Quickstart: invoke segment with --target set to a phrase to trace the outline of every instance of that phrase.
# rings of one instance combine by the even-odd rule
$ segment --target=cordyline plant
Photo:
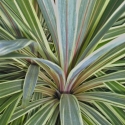
[[[0,125],[84,125],[125,125],[125,12],[125,0],[42,0],[0,0],[0,7],[1,8],[0,15],[0,71]]]

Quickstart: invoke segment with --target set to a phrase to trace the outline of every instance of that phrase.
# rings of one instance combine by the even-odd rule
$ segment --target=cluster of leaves
[[[125,125],[125,12],[125,0],[42,0],[1,0],[0,3],[0,80],[0,124],[3,125],[80,125]]]

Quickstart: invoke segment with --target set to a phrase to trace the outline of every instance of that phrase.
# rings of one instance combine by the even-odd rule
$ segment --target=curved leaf
[[[81,1],[79,0],[75,1],[77,0],[56,0],[55,8],[57,27],[58,38],[59,40],[58,45],[59,43],[60,59],[61,67],[62,67],[65,73],[65,77],[67,75],[69,64],[70,66],[70,59],[72,55],[72,47],[73,49],[75,45],[74,44],[76,36],[77,26],[78,13],[79,5]]]
[[[6,109],[2,115],[2,117],[0,119],[0,124],[5,125],[7,125],[9,120],[10,120],[10,119],[12,115],[20,100],[22,95],[22,93],[20,94],[19,92],[18,97],[19,98],[10,104],[12,105],[9,105],[7,109]]]
[[[80,77],[78,82],[77,80],[77,85],[79,85],[82,81],[87,79],[89,73],[89,76],[91,76],[93,72],[97,71],[100,70],[99,68],[102,68],[102,66],[99,67],[97,61],[98,63],[98,59],[100,63],[101,63],[102,59],[101,61],[99,60],[102,57],[106,55],[107,57],[107,55],[110,57],[114,56],[112,55],[108,55],[109,53],[108,52],[116,48],[117,46],[117,48],[119,47],[122,49],[119,49],[115,52],[119,51],[118,52],[122,50],[124,51],[125,47],[124,49],[125,43],[125,34],[122,34],[121,36],[107,44],[97,50],[91,54],[83,60],[73,69],[72,70],[69,75],[67,79],[67,81],[66,85],[68,86],[65,88],[69,90],[67,91],[69,91],[77,78],[81,72],[89,67],[89,69],[91,64],[93,66],[92,64],[95,64],[98,66],[98,68],[98,70],[93,70],[92,68],[89,70],[86,71],[86,75],[87,73],[86,77],[84,72],[81,77]],[[107,63],[105,60],[105,63],[104,61],[105,65],[102,63],[104,67]],[[93,71],[90,75],[90,73],[91,69]],[[94,66],[93,68],[97,68],[95,65]],[[105,58],[108,59],[108,58],[109,57]],[[104,57],[103,61],[105,59]],[[116,52],[115,54],[117,54]]]
[[[36,65],[31,64],[28,69],[27,73],[25,77],[23,88],[23,93],[22,106],[25,107],[27,106],[30,100],[35,88],[37,81],[39,73],[40,67]]]
[[[52,0],[37,0],[43,15],[45,19],[48,26],[49,30],[51,33],[53,40],[55,46],[56,46],[57,53],[59,56],[59,50],[58,39],[56,27],[56,22],[54,10],[55,4],[54,6],[54,1]]]
[[[23,0],[17,1],[19,0],[16,0],[12,2],[8,0],[2,0],[2,4],[5,6],[6,10],[8,10],[9,15],[13,18],[13,16],[15,21],[21,28],[19,29],[21,29],[23,33],[27,36],[27,38],[29,37],[35,41],[37,41],[38,45],[40,49],[38,50],[43,57],[47,59],[52,60],[55,62],[57,62],[57,59],[51,50],[49,46],[49,44],[46,37],[42,27],[36,13],[34,8],[34,4],[32,4],[36,1],[26,0],[28,1]],[[9,4],[9,9],[8,7]]]
[[[80,112],[79,104],[75,96],[68,94],[62,94],[60,102],[60,115],[61,125],[78,125],[76,124],[80,125],[84,125],[83,124],[82,118]]]
[[[54,81],[55,79],[55,82],[60,90],[61,91],[63,91],[64,90],[65,80],[64,72],[59,66],[52,62],[41,58],[42,59],[38,58],[31,57],[17,53],[12,53],[2,56],[0,56],[0,59],[10,59],[15,58],[19,59],[17,58],[27,59],[34,60],[38,62],[39,65],[39,62],[41,67],[42,65],[43,69],[45,69],[48,74],[50,74],[53,79]],[[47,65],[49,68],[48,70],[46,67]]]
[[[115,11],[107,21],[103,27],[102,26],[97,35],[95,35],[95,36],[87,47],[84,52],[80,58],[78,62],[79,62],[89,54],[92,52],[93,52],[93,51],[97,45],[97,44],[99,41],[103,36],[106,32],[118,18],[124,11],[125,5],[125,1],[122,2],[122,3]]]
[[[91,89],[92,86],[94,89],[94,85],[96,88],[96,86],[101,85],[105,82],[108,82],[118,80],[125,80],[125,71],[123,70],[124,71],[120,71],[108,74],[102,76],[88,81],[83,83],[82,85],[75,89],[77,90],[74,90],[75,92],[76,93],[80,91],[82,92],[83,91],[87,89]],[[108,86],[108,83],[107,84]]]
[[[52,100],[52,98],[41,98],[43,99],[36,100],[32,102],[30,102],[28,106],[24,109],[23,107],[22,109],[22,106],[17,107],[11,118],[9,122],[11,122],[15,120],[24,115],[33,110],[41,105],[46,104],[44,103],[48,103],[47,102]]]
[[[111,123],[107,120],[106,120],[104,116],[93,108],[92,107],[80,102],[81,110],[82,110],[84,114],[88,114],[86,115],[91,118],[96,124],[105,125],[111,125]]]
[[[18,93],[13,95],[3,103],[0,107],[0,113],[7,107],[20,96],[19,95]]]
[[[99,103],[95,102],[94,103],[94,104],[107,118],[108,119],[110,120],[112,124],[124,125],[122,124],[125,123],[125,120],[123,116],[121,116],[119,112],[116,112],[114,108],[112,108],[114,107],[110,105],[105,103],[106,104],[102,103],[98,102]]]
[[[10,96],[14,94],[22,91],[22,87],[24,80],[12,80],[14,81],[4,82],[0,83],[0,98],[7,97],[5,96]]]
[[[26,125],[32,125],[30,124],[37,125],[41,125],[39,124],[44,125],[45,125],[50,116],[52,115],[56,108],[58,104],[58,101],[56,100],[52,100],[54,101],[49,101],[48,103],[43,106],[42,107],[39,111],[38,109],[38,112],[31,117],[25,124]]]
[[[110,104],[111,105],[125,109],[125,96],[121,94],[119,94],[108,92],[86,92],[82,94],[78,94],[77,96],[78,100],[90,102],[93,101],[106,102]]]
[[[0,56],[7,54],[12,52],[23,48],[31,44],[32,43],[34,42],[32,40],[24,39],[17,39],[15,40],[9,40],[11,41],[4,40],[0,40]]]

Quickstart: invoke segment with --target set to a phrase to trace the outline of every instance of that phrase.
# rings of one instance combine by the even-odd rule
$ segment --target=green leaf
[[[18,1],[18,0],[12,2],[8,0],[4,0],[4,1],[2,0],[2,4],[5,6],[8,11],[10,16],[13,17],[14,17],[15,22],[21,27],[21,29],[28,38],[29,36],[31,40],[32,39],[37,42],[40,49],[39,50],[40,54],[45,58],[52,60],[55,62],[57,62],[57,58],[55,56],[52,52],[49,46],[49,44],[46,37],[42,27],[36,13],[34,8],[33,1],[29,0],[25,1],[26,0],[22,0]],[[9,4],[9,8],[7,7]]]
[[[25,59],[35,60],[37,64],[38,63],[45,71],[46,69],[46,71],[51,77],[55,82],[60,90],[61,91],[65,90],[64,89],[65,80],[64,71],[56,64],[50,61],[40,58],[36,58],[25,55],[24,55],[17,53],[11,53],[9,54],[8,54],[4,56],[0,56],[0,59],[7,59],[18,58],[16,59],[20,58]]]
[[[111,82],[106,82],[104,83],[106,87],[107,87],[112,91],[116,93],[123,94],[125,93],[125,86],[120,83],[121,82],[115,81],[109,81]],[[106,74],[105,73],[101,71],[97,73],[96,76],[102,75]],[[122,74],[125,79],[125,74],[124,73]]]
[[[3,32],[1,32],[4,39],[6,39],[11,38],[8,40],[13,39],[15,39],[21,37],[23,37],[23,35],[21,31],[18,26],[14,20],[14,18],[9,15],[9,11],[8,13],[5,7],[5,6],[0,3],[1,11],[1,24],[2,26],[6,31],[4,35]]]
[[[91,120],[93,119],[90,119],[87,115],[86,116],[82,110],[81,111],[82,117],[84,121],[84,125],[95,125],[94,121]]]
[[[118,7],[122,4],[124,0],[118,0],[114,1],[110,0],[108,5],[107,6],[107,7],[104,12],[101,19],[98,23],[98,27],[97,25],[95,32],[94,31],[94,36],[100,29],[104,24],[105,26],[105,24],[107,21],[111,16],[114,12],[116,10],[117,10]],[[118,16],[120,16],[119,19],[113,24],[114,27],[114,25],[120,18],[121,17],[122,17],[123,14],[124,16],[124,12],[121,16],[120,15]],[[119,25],[121,25],[120,23]]]
[[[10,40],[11,39],[15,39],[14,36],[13,36],[3,28],[0,26],[0,35],[3,39]]]
[[[125,70],[125,66],[124,62],[125,58],[125,33],[124,29],[125,17],[124,10],[125,4],[125,0],[0,0],[0,40],[3,39],[9,44],[0,47],[0,112],[0,123],[3,115],[5,119],[0,125],[4,125],[4,123],[8,125],[62,125],[112,125],[116,124],[121,125],[125,123],[125,76],[124,78]],[[33,40],[35,44],[22,45],[21,41],[17,43],[18,47],[16,47],[14,41],[23,40],[25,37],[28,41]],[[24,96],[19,99],[19,104],[15,105],[18,94],[22,93],[24,90]],[[22,101],[25,108],[22,108]],[[4,51],[8,51],[5,54]]]
[[[14,101],[19,97],[19,93],[17,94],[15,94],[13,95],[3,103],[0,107],[0,112],[1,112],[7,107]]]
[[[108,74],[102,76],[88,81],[83,83],[82,84],[82,85],[75,89],[77,90],[73,90],[76,92],[75,93],[82,91],[80,92],[85,91],[87,91],[85,90],[91,89],[97,86],[102,85],[105,81],[107,84],[108,85],[107,81],[108,82],[118,80],[125,80],[125,71],[123,70],[124,71],[120,71]]]
[[[96,124],[103,125],[111,125],[111,123],[107,120],[106,120],[104,116],[100,114],[100,113],[90,106],[80,102],[81,110],[82,110],[84,114],[88,114],[86,115],[91,118]]]
[[[3,103],[7,101],[9,98],[7,97],[3,98],[0,98],[0,106],[4,104]]]
[[[16,78],[21,76],[20,75],[24,76],[24,72],[22,71],[17,71],[15,72],[9,73],[0,75],[0,79],[7,79],[11,78],[12,79],[13,78],[14,80],[15,76]],[[8,64],[9,64],[9,63],[8,62]],[[5,67],[6,67],[6,66],[5,65]],[[9,70],[9,67],[8,68]],[[5,69],[5,68],[4,67],[4,69]]]
[[[79,50],[79,47],[81,47],[80,52],[81,50],[81,54],[83,54],[83,52],[86,48],[90,42],[93,37],[93,35],[95,31],[96,27],[97,28],[101,18],[104,16],[104,13],[108,5],[110,0],[102,1],[104,0],[96,1],[90,1],[82,0],[83,6],[81,3],[81,9],[87,8],[86,9],[85,14],[82,13],[82,11],[80,12],[81,14],[79,18],[79,23],[80,21],[82,16],[84,15],[83,22],[82,26],[81,27],[82,30],[80,30],[85,32],[81,32],[81,37],[82,39],[79,38],[78,41],[80,40],[81,42],[82,43],[78,42],[80,43],[76,46],[80,46],[78,47]],[[87,33],[87,38],[86,36]],[[86,7],[83,7],[84,6]]]
[[[53,39],[54,45],[57,47],[55,47],[57,51],[58,56],[59,56],[59,52],[58,39],[56,27],[58,27],[56,25],[56,21],[55,17],[54,8],[55,7],[54,2],[53,0],[37,0],[41,10],[46,22],[48,27]]]
[[[52,115],[52,116],[48,123],[46,124],[51,125],[55,125],[58,118],[59,112],[59,107],[57,107]]]
[[[94,37],[91,41],[90,44],[89,44],[80,58],[78,62],[79,62],[88,55],[92,52],[93,52],[93,51],[97,45],[97,44],[99,41],[107,31],[118,18],[124,11],[125,5],[125,1],[123,1],[123,2],[115,11],[107,21],[105,24],[106,25],[103,25],[99,31]]]
[[[20,94],[19,92],[18,97],[19,98],[15,101],[10,104],[12,105],[9,105],[7,109],[6,109],[2,115],[1,119],[0,120],[0,124],[3,125],[7,125],[12,115],[20,100],[22,95],[22,93]]]
[[[72,56],[72,51],[75,49],[73,49],[75,45],[74,42],[75,42],[77,27],[78,13],[79,1],[73,0],[57,0],[55,5],[55,9],[57,25],[57,30],[59,42],[57,43],[59,44],[60,58],[61,67],[62,67],[65,73],[65,75],[67,75],[68,69]]]
[[[52,100],[52,98],[41,98],[43,99],[36,100],[32,102],[31,101],[25,109],[23,108],[22,107],[22,106],[17,107],[10,120],[10,122],[11,122],[26,114],[31,111],[35,109],[41,105],[48,103],[47,102]]]
[[[37,81],[39,73],[40,67],[36,65],[31,64],[28,69],[27,73],[25,77],[23,88],[23,93],[22,106],[25,108],[28,104],[34,91]]]
[[[11,80],[13,81],[4,82],[0,83],[0,98],[7,97],[5,96],[10,96],[14,94],[22,91],[22,87],[23,83],[24,80]]]
[[[83,39],[85,39],[86,35],[87,30],[88,32],[88,28],[90,28],[92,32],[92,27],[90,27],[90,25],[94,25],[93,22],[95,23],[97,21],[93,20],[95,21],[91,21],[95,18],[97,19],[97,17],[100,18],[100,16],[94,15],[95,13],[98,12],[97,10],[95,11],[92,10],[98,9],[99,11],[100,7],[103,11],[102,7],[103,8],[105,1],[101,1],[96,4],[97,1],[81,0],[81,3],[78,4],[80,4],[79,9],[78,22],[77,26],[78,25],[77,29],[77,33],[75,47],[75,51],[80,51],[79,50],[79,48],[82,44],[83,43]],[[93,15],[96,17],[92,17]],[[102,14],[101,11],[100,14]],[[73,52],[75,53],[77,52]]]
[[[125,66],[125,59],[121,60],[119,60],[114,63],[110,65],[109,66],[110,67],[121,66]],[[108,66],[107,66],[107,67],[108,67]]]
[[[102,40],[101,39],[100,43],[104,42],[108,40],[111,40],[118,37],[120,35],[124,33],[125,33],[125,24],[123,25],[122,25],[115,27],[111,28],[104,36]]]
[[[36,92],[42,93],[46,95],[52,96],[55,95],[56,90],[45,86],[42,85],[44,84],[40,84],[36,86],[35,91]],[[40,81],[40,83],[41,83],[41,82]]]
[[[102,102],[106,102],[110,104],[111,105],[125,109],[125,96],[121,94],[119,94],[108,92],[86,92],[82,94],[78,94],[76,97],[78,98],[78,100],[90,102],[93,101]]]
[[[0,92],[0,98],[4,98],[8,96],[12,96],[13,94],[21,92],[23,90],[23,86],[24,80],[13,80],[9,81],[0,83],[0,89],[1,87]],[[41,90],[41,92],[46,93],[48,93],[46,91],[48,90]],[[36,87],[35,91],[37,91],[37,86],[39,88],[40,85],[36,85]],[[42,86],[41,89],[45,89],[46,88]],[[52,90],[51,94],[53,92]]]
[[[110,105],[105,103],[95,102],[94,101],[94,105],[106,116],[109,121],[111,121],[112,124],[124,125],[123,124],[125,121],[123,117],[121,116],[120,115],[118,112],[116,112],[114,108],[112,108],[114,107]]]
[[[58,104],[58,101],[56,100],[52,100],[54,101],[50,101],[43,106],[42,107],[39,111],[38,109],[38,113],[37,111],[25,124],[26,125],[41,125],[39,124],[44,125],[45,125],[50,116],[52,115],[56,108]]]
[[[32,43],[34,42],[32,40],[24,39],[18,39],[16,40],[9,40],[11,41],[4,40],[0,40],[0,56],[2,56],[12,52],[23,48],[31,44]]]
[[[122,34],[121,36],[107,44],[95,51],[79,63],[76,67],[72,69],[67,79],[67,84],[66,82],[67,86],[66,89],[70,90],[75,81],[77,81],[76,85],[77,84],[78,85],[82,82],[84,81],[94,73],[100,70],[106,65],[108,65],[108,63],[110,63],[113,59],[118,58],[114,56],[116,53],[116,56],[118,52],[121,52],[120,55],[122,55],[124,57],[124,55],[125,47],[124,49],[125,43],[125,34]],[[78,77],[80,73],[82,73],[80,77],[79,79]],[[109,57],[112,60],[109,62]],[[112,51],[116,50],[115,53]],[[121,54],[122,53],[123,53],[123,55]],[[121,56],[117,56],[119,57]],[[101,58],[102,56],[102,60]],[[77,79],[79,80],[76,80]]]
[[[114,111],[115,110],[114,114],[118,114],[121,115],[116,117],[119,118],[120,121],[124,123],[125,123],[125,114],[124,116],[125,112],[123,109],[113,106]]]
[[[83,125],[82,117],[81,117],[79,105],[78,101],[75,96],[68,94],[62,94],[60,102],[60,115],[61,125],[78,125],[76,124],[81,125]]]

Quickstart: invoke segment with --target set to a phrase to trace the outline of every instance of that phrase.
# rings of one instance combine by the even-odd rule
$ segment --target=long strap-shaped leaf
[[[114,108],[115,112],[114,111],[115,115],[118,111],[119,115],[123,118],[120,118],[118,115],[117,119],[118,117],[121,121],[121,122],[125,123],[125,117],[124,113],[125,113],[123,109],[116,107],[113,106],[113,110]]]
[[[17,38],[23,37],[23,33],[22,35],[21,31],[16,23],[13,19],[9,14],[2,3],[3,2],[0,2],[1,14],[1,18],[2,22],[1,20],[2,24],[2,27],[12,35],[16,37],[16,38],[19,37]]]
[[[87,89],[90,89],[92,86],[94,89],[94,85],[95,87],[101,84],[102,86],[102,83],[112,81],[119,80],[123,80],[124,79],[125,81],[125,71],[123,70],[124,71],[120,71],[113,73],[108,74],[94,79],[86,82],[74,91],[76,92],[74,93],[78,92],[82,91],[81,92]]]
[[[60,59],[61,65],[61,66],[63,69],[65,73],[65,75],[67,75],[68,67],[70,62],[70,58],[72,53],[72,49],[74,45],[75,46],[74,44],[76,36],[77,26],[78,13],[79,5],[81,0],[56,0],[55,2],[56,6],[54,7],[56,7],[55,12],[57,24],[57,30],[59,42]]]
[[[6,40],[15,39],[15,37],[13,36],[7,31],[0,26],[0,37],[1,37]]]
[[[54,80],[54,82],[55,80],[58,87],[59,87],[61,91],[63,91],[65,82],[65,79],[64,74],[62,70],[59,66],[54,63],[51,62],[47,60],[36,58],[29,57],[24,55],[24,56],[21,57],[21,55],[15,54],[14,53],[9,55],[7,56],[9,57],[5,56],[1,57],[2,58],[22,58],[35,60],[44,63],[42,64],[43,68],[47,71],[45,72],[48,72],[48,74],[52,74],[51,75]],[[19,40],[5,41],[6,40],[0,41],[0,56],[7,54],[16,50],[17,50],[21,49],[27,46],[33,42],[34,41],[32,41],[26,39],[22,40],[17,41]],[[48,70],[46,66],[52,67],[51,68],[51,72],[49,67]],[[46,65],[43,65],[44,64]]]
[[[16,23],[17,21],[17,23],[22,29],[21,28],[22,32],[23,32],[31,38],[38,42],[38,44],[41,49],[39,49],[40,54],[46,58],[47,58],[56,62],[57,62],[57,60],[55,56],[51,50],[48,42],[46,38],[45,34],[38,18],[34,8],[33,4],[31,0],[26,0],[28,1],[22,0],[18,1],[18,0],[13,1],[13,3],[10,1],[6,0],[2,0],[2,4],[5,6],[7,11],[8,11],[9,15],[10,15],[15,18],[13,18]],[[9,5],[10,8],[7,7]]]
[[[93,101],[102,102],[106,102],[111,104],[111,105],[125,109],[125,96],[121,94],[119,94],[108,92],[86,92],[82,94],[78,94],[76,97],[78,98],[78,100],[89,102]]]
[[[34,42],[32,40],[24,39],[19,39],[17,40],[11,40],[9,41],[5,40],[1,40],[0,43],[0,56],[4,55],[9,53],[23,48],[31,44],[32,43]]]
[[[101,43],[106,41],[109,40],[113,39],[117,37],[121,34],[125,33],[125,24],[123,25],[111,28],[104,36],[102,40],[99,42]]]
[[[75,83],[74,82],[75,86],[77,86],[81,83],[83,82],[91,76],[93,75],[102,69],[106,67],[112,63],[122,58],[124,58],[125,54],[125,49],[123,45],[123,44],[119,46],[118,46],[111,50],[106,54],[100,58],[96,60],[96,61],[84,70],[80,74],[77,79]]]
[[[55,44],[55,47],[57,51],[57,55],[59,55],[59,50],[58,39],[56,27],[56,21],[55,17],[54,8],[55,4],[54,6],[54,1],[52,0],[37,0],[39,4],[40,8],[45,19],[48,26],[50,32],[52,36],[54,44]]]
[[[84,120],[84,125],[95,125],[94,121],[91,121],[93,120],[89,118],[85,115],[84,114],[81,110],[82,117]]]
[[[50,101],[46,104],[43,106],[42,107],[39,111],[32,116],[25,124],[26,125],[45,125],[47,121],[52,115],[56,108],[58,104],[58,101],[57,100],[54,100]]]
[[[101,0],[100,1],[96,0],[92,1],[94,0],[81,0],[79,12],[78,23],[77,33],[77,37],[74,50],[74,55],[75,57],[75,53],[79,52],[80,47],[81,49],[81,44],[82,46],[87,43],[85,39],[86,35],[88,40],[89,39],[90,39],[93,32],[96,27],[97,23],[98,25],[99,20],[103,14],[103,12],[105,9],[109,1],[110,0],[105,1]],[[74,58],[78,58],[77,56]]]
[[[81,109],[83,113],[92,119],[96,124],[103,125],[111,125],[111,123],[100,113],[90,106],[80,102]]]
[[[83,122],[81,117],[80,110],[79,106],[78,101],[75,96],[68,94],[64,94],[61,96],[60,105],[60,113],[61,125],[83,125]]]
[[[104,85],[105,85],[112,91],[120,94],[124,94],[125,92],[125,86],[123,85],[118,81],[111,81],[109,82],[105,82]],[[99,77],[101,74],[101,76],[105,74],[103,71],[101,71],[95,74],[97,75],[95,76]],[[123,77],[125,77],[125,73],[121,75],[123,75]]]
[[[35,65],[31,64],[28,69],[24,82],[23,89],[23,93],[22,106],[25,107],[27,106],[30,100],[35,88],[37,81],[39,73],[40,67],[37,65]]]
[[[79,62],[94,50],[97,45],[97,44],[99,41],[103,36],[106,32],[112,25],[117,19],[124,11],[125,5],[125,1],[123,1],[123,2],[111,16],[107,21],[104,26],[100,29],[99,33],[94,37],[84,52],[80,58],[78,62]]]
[[[11,122],[26,114],[31,111],[35,109],[41,105],[48,103],[47,102],[52,100],[52,98],[41,98],[43,99],[36,100],[32,102],[30,102],[26,108],[22,108],[22,106],[17,107],[11,118],[9,122]]]
[[[51,118],[48,122],[48,125],[54,125],[58,122],[56,122],[58,118],[59,112],[59,105],[55,110]]]
[[[67,89],[67,91],[69,91],[77,78],[82,71],[86,69],[84,68],[86,68],[91,65],[95,68],[97,68],[97,67],[96,67],[92,65],[93,63],[98,66],[98,65],[99,64],[94,62],[98,62],[98,59],[101,64],[101,61],[99,59],[107,54],[110,58],[112,57],[112,53],[111,55],[108,55],[108,52],[116,48],[116,50],[116,52],[114,54],[118,54],[116,53],[120,51],[121,52],[125,50],[124,45],[125,47],[125,34],[122,34],[121,36],[114,40],[104,46],[97,50],[87,57],[76,66],[70,73],[67,79],[67,81],[66,85],[67,85],[65,89]],[[79,85],[84,79],[85,81],[85,77],[86,79],[89,73],[89,75],[93,75],[91,74],[96,71],[92,70],[93,72],[90,74],[90,72],[91,68],[88,72],[88,70],[83,74],[82,75],[79,79],[79,82],[77,84]],[[101,69],[102,67],[102,65],[100,66],[99,65],[98,69],[95,69],[98,71],[100,67]],[[107,61],[105,65],[102,63],[104,67],[107,63],[108,65]],[[86,77],[85,75],[85,73],[88,73]],[[119,46],[120,48],[121,49],[117,49]],[[104,57],[103,61],[105,59]]]
[[[0,98],[5,98],[7,96],[11,96],[11,95],[22,91],[22,88],[23,80],[12,80],[14,81],[4,82],[0,83]]]
[[[19,94],[15,94],[13,95],[10,97],[8,97],[10,98],[5,101],[4,102],[0,107],[0,113],[7,107],[14,101],[17,99]]]
[[[17,96],[18,99],[17,99],[9,105],[7,109],[6,109],[2,115],[1,119],[0,120],[0,124],[3,125],[7,125],[12,115],[20,100],[22,95],[22,93],[19,93]]]
[[[102,16],[102,17],[98,23],[98,26],[97,26],[95,31],[94,32],[93,36],[95,36],[95,34],[97,34],[100,29],[104,24],[105,26],[105,24],[107,21],[118,7],[121,5],[124,0],[114,0],[116,1],[109,0],[109,3],[107,7]],[[123,16],[122,16],[123,14],[124,16],[124,11],[122,15],[121,15],[121,18],[119,18],[119,20],[118,20],[112,25],[115,26],[122,25],[123,24],[121,20],[121,19]],[[120,22],[118,21],[120,20]]]
[[[29,59],[37,61],[40,65],[42,65],[43,68],[45,68],[47,73],[50,74],[51,72],[51,76],[54,81],[55,81],[56,78],[58,80],[57,83],[56,83],[60,90],[61,91],[65,90],[64,89],[65,81],[64,72],[63,71],[59,66],[52,62],[44,59],[42,59],[31,57],[24,55],[16,53],[12,53],[2,56],[0,56],[0,59],[7,59],[18,58]],[[47,65],[50,69],[49,70],[47,69],[46,68]]]
[[[125,116],[123,115],[121,115],[121,113],[116,111],[113,107],[114,106],[109,105],[111,104],[102,103],[98,102],[99,103],[95,102],[93,103],[106,117],[106,118],[110,120],[111,122],[111,123],[120,125],[124,125],[122,124],[125,123],[125,118],[124,120]],[[122,109],[115,107],[116,108],[120,110],[121,112],[122,110]]]

